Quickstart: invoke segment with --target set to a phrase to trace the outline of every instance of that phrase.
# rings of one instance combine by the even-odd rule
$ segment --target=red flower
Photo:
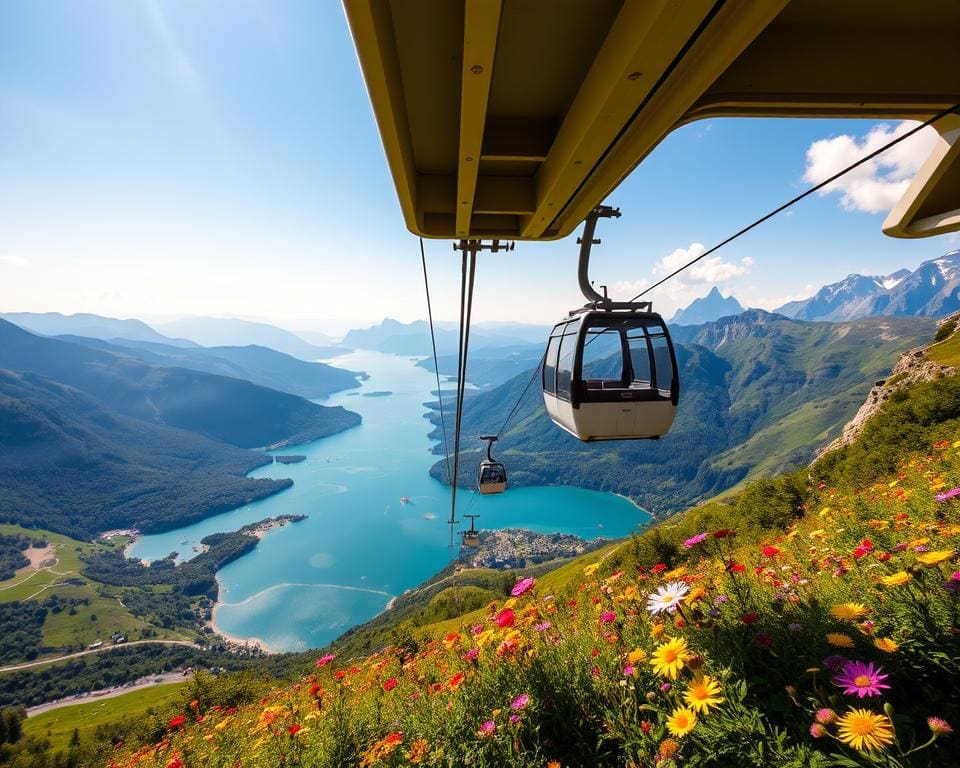
[[[310,696],[315,698],[322,689],[320,685],[315,683],[311,686],[310,691]]]
[[[384,682],[383,687],[384,691],[389,691],[396,687],[398,683],[397,678],[390,678]]]
[[[649,733],[653,724],[649,721],[641,721],[641,728],[644,733]]]
[[[506,628],[514,625],[515,615],[511,609],[505,609],[496,614],[496,623],[501,628]]]
[[[337,680],[341,680],[346,677],[346,672],[342,670],[337,670],[339,671],[335,672],[334,677]]]
[[[185,764],[178,754],[175,754],[171,760],[167,763],[166,768],[185,768]]]
[[[449,682],[449,686],[453,689],[458,688],[465,678],[465,676],[462,672],[458,672],[452,676]]]
[[[287,730],[288,734],[292,736],[296,735],[303,727],[299,724],[295,724],[290,726]]]
[[[168,728],[172,730],[181,726],[186,722],[186,716],[181,714],[171,719],[168,724]]]
[[[663,563],[658,563],[652,567],[651,571],[658,574],[666,570],[667,566]]]
[[[769,635],[763,632],[758,632],[754,639],[756,644],[762,648],[770,648],[773,643],[773,638]]]
[[[740,573],[745,571],[745,565],[737,563],[731,560],[728,567],[729,567],[730,572],[736,573]]]
[[[741,622],[748,625],[755,623],[759,618],[758,614],[754,612],[748,612],[743,614],[740,618]]]
[[[713,535],[715,539],[720,539],[725,538],[733,534],[732,530],[726,529],[721,529],[714,532]]]
[[[881,561],[881,562],[885,562],[891,559],[890,553],[886,552],[882,552],[877,555],[877,559]]]
[[[774,546],[767,546],[762,549],[762,555],[765,557],[774,557],[782,551],[780,549]]]

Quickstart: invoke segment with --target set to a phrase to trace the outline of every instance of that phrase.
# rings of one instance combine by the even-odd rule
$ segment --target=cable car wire
[[[423,240],[422,236],[419,240],[424,279],[433,358],[435,368],[441,427],[447,476],[448,480],[451,476],[450,459],[445,422],[438,358],[435,336],[427,268]]]
[[[530,388],[540,371],[545,359],[546,351],[544,353],[519,397],[508,414],[497,434],[498,441],[503,434],[508,424],[515,414]]]
[[[470,333],[476,261],[476,250],[464,248],[462,260],[458,363],[457,386],[457,401],[454,434],[453,471],[451,479],[451,510],[449,518],[451,559],[453,559],[456,516],[456,503],[462,424],[462,417]]]
[[[630,301],[634,302],[708,256],[817,191],[822,189],[851,171],[868,162],[889,149],[950,114],[960,112],[960,103],[955,105],[936,114],[927,120],[824,180],[789,200],[715,245],[634,296]]]

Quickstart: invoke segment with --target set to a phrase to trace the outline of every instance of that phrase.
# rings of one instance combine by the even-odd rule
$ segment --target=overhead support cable
[[[836,181],[843,176],[868,162],[927,127],[932,125],[946,116],[960,112],[960,103],[940,112],[898,137],[894,139],[784,203],[736,232],[686,263],[633,297],[630,302],[635,301],[668,281],[695,264],[802,200]]]
[[[441,431],[443,444],[447,479],[451,479],[450,455],[448,447],[447,433],[445,421],[438,357],[435,335],[427,268],[423,240],[422,236],[419,241],[425,288],[434,366],[435,368],[441,427]]]

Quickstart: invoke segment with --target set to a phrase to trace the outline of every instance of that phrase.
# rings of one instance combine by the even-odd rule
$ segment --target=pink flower
[[[505,628],[513,626],[515,619],[515,613],[510,609],[505,609],[496,614],[495,618],[497,625],[501,628]]]
[[[510,706],[514,711],[518,711],[522,710],[529,704],[530,700],[530,696],[525,693],[518,696],[512,701]]]
[[[935,500],[939,502],[944,502],[956,497],[960,495],[960,487],[956,487],[948,491],[935,495]]]
[[[481,738],[485,738],[491,736],[494,732],[496,727],[494,721],[488,720],[482,724],[477,732],[477,736]]]
[[[690,549],[703,541],[707,537],[707,533],[704,532],[696,535],[690,538],[683,542],[683,548]]]
[[[316,667],[322,667],[328,664],[336,658],[334,654],[327,654],[316,661]]]
[[[515,597],[522,595],[534,587],[536,583],[536,579],[532,577],[528,577],[518,581],[511,591],[511,595]]]
[[[516,714],[512,714],[509,718],[509,722],[514,725],[516,725],[520,720],[520,716]]]
[[[629,665],[624,668],[623,673],[625,677],[631,677],[634,675],[635,669],[633,666]]]
[[[843,689],[843,693],[847,695],[856,695],[860,698],[871,696],[878,696],[882,694],[881,689],[887,689],[891,688],[883,682],[889,676],[882,673],[882,667],[878,666],[875,668],[873,662],[865,663],[861,661],[853,661],[846,664],[838,675],[833,677],[833,682],[839,687]]]
[[[600,614],[600,623],[610,623],[616,620],[616,613],[611,611],[606,611]]]
[[[782,551],[780,549],[774,546],[767,546],[762,548],[761,552],[764,557],[774,557]]]
[[[475,647],[476,648],[472,648],[465,653],[464,658],[469,661],[473,661],[478,657],[479,653],[479,649]]]
[[[547,630],[551,627],[551,623],[548,621],[535,625],[534,629],[539,632],[543,632]]]

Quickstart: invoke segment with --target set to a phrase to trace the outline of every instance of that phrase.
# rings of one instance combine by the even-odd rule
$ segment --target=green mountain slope
[[[266,347],[253,345],[238,347],[183,348],[151,342],[116,339],[111,342],[75,336],[60,336],[60,340],[84,345],[114,353],[134,357],[150,365],[175,366],[220,375],[244,379],[256,384],[309,399],[325,397],[335,392],[359,386],[357,376],[361,374],[322,363],[304,361],[292,356]]]
[[[747,477],[808,463],[816,447],[833,435],[853,415],[874,379],[884,374],[903,350],[930,338],[935,321],[911,318],[873,318],[842,324],[797,322],[757,310],[704,325],[676,330],[678,360],[681,370],[681,399],[677,418],[670,433],[661,440],[583,444],[552,425],[544,412],[536,380],[501,441],[499,454],[507,464],[511,485],[568,484],[626,494],[654,513],[669,513],[732,487]],[[468,395],[464,405],[464,436],[496,432],[530,378],[530,370],[489,391]],[[471,486],[479,453],[471,454],[461,477],[461,483]],[[431,471],[440,478],[440,462]]]
[[[177,527],[241,505],[289,487],[289,480],[251,479],[243,475],[268,460],[264,456],[223,444],[184,430],[151,424],[116,413],[88,395],[36,374],[0,371],[0,521],[48,529],[84,539],[106,529],[132,526],[151,532]]]
[[[62,341],[37,336],[0,320],[0,368],[18,371],[32,371],[79,389],[107,404],[116,411],[148,422],[187,429],[211,438],[244,447],[255,447],[308,441],[337,432],[359,423],[360,416],[342,408],[323,407],[296,396],[252,384],[242,380],[174,367],[151,366],[133,358]]]

